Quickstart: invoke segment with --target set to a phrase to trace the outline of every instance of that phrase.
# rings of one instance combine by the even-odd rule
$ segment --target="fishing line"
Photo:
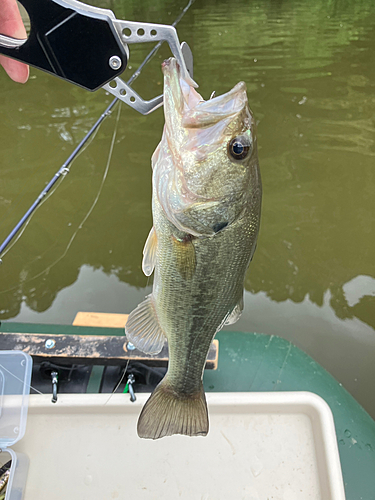
[[[19,381],[24,385],[25,385],[30,389],[34,390],[36,392],[41,395],[43,395],[43,393],[29,384],[25,384],[24,380],[23,380],[18,377],[13,373],[10,371],[0,363],[0,367],[14,378]]]
[[[91,214],[100,197],[108,172],[111,160],[116,137],[117,133],[118,125],[121,112],[121,106],[119,106],[118,109],[117,117],[111,143],[107,162],[102,181],[97,194],[92,205],[84,218],[72,236],[64,252],[54,263],[49,266],[43,271],[29,280],[30,281],[38,277],[44,273],[44,272],[48,271],[55,265],[65,257],[78,232],[83,226],[86,221]]]
[[[109,397],[104,404],[105,405],[107,404],[113,395],[117,390],[121,384],[123,380],[125,377],[129,364],[129,360],[130,362],[129,358],[128,360],[124,370],[123,374],[120,379],[118,383],[112,392]]]
[[[91,214],[101,194],[108,172],[110,164],[112,157],[115,141],[117,134],[118,125],[120,117],[122,107],[118,105],[118,110],[117,115],[114,132],[112,138],[106,167],[101,184],[98,191],[97,195],[92,205],[87,214],[77,229],[81,229],[83,225]]]

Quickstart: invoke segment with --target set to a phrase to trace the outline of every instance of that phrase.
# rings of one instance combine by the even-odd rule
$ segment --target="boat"
[[[121,408],[128,408],[133,424],[132,435],[136,436],[135,423],[142,403],[164,374],[167,361],[165,351],[156,357],[146,356],[127,344],[122,323],[127,320],[125,315],[109,315],[94,313],[80,313],[72,325],[45,325],[2,322],[0,326],[0,350],[22,351],[34,357],[31,386],[42,394],[31,396],[31,416],[40,410],[50,418],[69,406],[71,413],[85,405],[87,413],[108,404],[116,416]],[[294,396],[303,398],[306,394],[324,401],[333,417],[336,444],[340,457],[342,474],[347,500],[361,498],[372,499],[374,489],[375,451],[375,422],[353,397],[320,365],[296,346],[282,338],[251,332],[220,331],[216,337],[216,342],[211,349],[204,377],[204,387],[214,415],[220,405],[224,405],[228,414],[238,415],[238,405],[254,405],[260,402],[251,398],[275,398],[280,404],[280,398],[290,402],[290,398]],[[129,464],[123,466],[129,477],[121,481],[132,481],[132,452],[130,448],[127,452]],[[51,402],[53,395],[52,372],[57,372],[57,405]],[[41,492],[40,487],[34,485],[25,499],[34,500],[36,491]],[[326,495],[313,497],[338,499],[345,498],[329,490]],[[236,453],[233,443],[229,444],[229,457]],[[253,464],[248,466],[256,476],[257,466]],[[92,442],[100,441],[100,435],[95,435]],[[179,437],[178,443],[184,443],[187,438]],[[312,421],[318,417],[308,414]],[[133,391],[136,403],[131,402]],[[308,498],[305,496],[295,496],[290,498]],[[286,454],[289,441],[285,440]],[[117,352],[116,360],[111,349]],[[319,464],[319,449],[316,457]],[[173,437],[160,440],[166,442]],[[108,460],[112,461],[116,458],[111,456]],[[134,377],[129,382],[129,374]],[[260,469],[268,467],[263,464]]]

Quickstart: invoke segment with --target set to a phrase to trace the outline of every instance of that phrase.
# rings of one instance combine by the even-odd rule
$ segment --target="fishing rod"
[[[135,72],[125,84],[122,80],[116,77],[115,81],[122,84],[122,90],[119,91],[118,97],[115,97],[71,154],[56,173],[23,216],[8,235],[0,246],[0,257],[2,256],[4,252],[11,242],[37,209],[59,179],[64,178],[69,171],[69,167],[89,139],[99,127],[106,117],[110,115],[113,108],[119,100],[123,101],[130,105],[142,113],[146,110],[145,105],[138,110],[135,103],[154,103],[153,106],[149,105],[148,109],[146,114],[154,110],[162,104],[162,95],[150,101],[143,101],[133,90],[132,94],[137,95],[137,100],[130,95],[130,100],[131,104],[124,99],[126,92],[124,89],[129,90],[132,83],[137,79],[144,67],[152,58],[159,49],[165,40],[168,42],[174,54],[178,56],[192,79],[193,77],[193,56],[188,45],[185,41],[177,48],[173,46],[168,38],[163,38],[155,45]],[[170,27],[175,30],[175,27],[193,3],[195,0],[190,0]],[[114,93],[110,83],[103,86],[104,89]],[[0,34],[0,47],[3,40]],[[164,25],[149,25],[159,27]],[[144,22],[141,26],[147,26]],[[158,104],[154,104],[158,98]],[[0,264],[2,264],[2,259],[0,258]],[[37,65],[41,69],[45,69]]]

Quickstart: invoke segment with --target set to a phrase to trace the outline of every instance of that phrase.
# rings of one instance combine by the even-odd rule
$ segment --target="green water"
[[[374,202],[375,173],[375,1],[241,1],[227,2],[197,0],[178,24],[179,38],[188,42],[194,53],[194,76],[206,100],[214,89],[218,95],[227,91],[240,80],[247,82],[250,105],[257,119],[259,151],[264,191],[261,229],[257,250],[246,279],[245,310],[235,329],[278,335],[294,342],[328,369],[374,417],[375,343]],[[116,109],[104,123],[92,142],[73,164],[71,170],[56,192],[40,207],[16,245],[4,257],[0,272],[0,319],[36,323],[71,323],[77,311],[129,312],[152,288],[141,270],[142,249],[151,225],[151,179],[150,158],[161,136],[163,124],[162,108],[145,118],[123,104],[118,122]],[[0,173],[0,241],[4,238],[111,100],[103,91],[90,93],[33,69],[27,85],[15,85],[1,70]],[[112,9],[118,18],[171,24],[185,5],[182,1],[101,1],[94,4]],[[133,86],[146,99],[159,94],[162,88],[161,61],[170,54],[165,46]],[[130,68],[123,77],[130,76],[151,47],[147,45],[131,46]],[[116,123],[113,153],[109,156]]]

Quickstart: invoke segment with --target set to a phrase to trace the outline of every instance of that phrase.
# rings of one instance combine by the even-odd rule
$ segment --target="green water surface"
[[[232,1],[196,0],[177,26],[180,40],[187,40],[194,54],[194,75],[204,98],[227,91],[242,79],[247,83],[250,105],[257,118],[259,153],[263,183],[263,210],[258,248],[246,278],[245,311],[235,329],[279,335],[295,343],[326,367],[374,417],[373,383],[375,379],[375,275],[374,262],[375,164],[375,1],[281,1]],[[39,209],[16,244],[4,255],[0,273],[0,319],[24,322],[70,324],[78,311],[128,313],[150,292],[152,284],[141,272],[142,248],[151,225],[151,177],[150,158],[162,134],[163,109],[145,117],[122,104],[120,116],[116,107],[53,195]],[[112,99],[101,90],[92,94],[32,68],[29,82],[23,86],[14,83],[0,70],[0,241],[5,237]],[[186,5],[182,0],[157,0],[99,1],[94,4],[112,9],[118,18],[170,24]],[[164,47],[147,66],[133,86],[144,98],[151,98],[162,91],[161,61],[171,53]],[[127,80],[150,49],[149,44],[131,46],[130,67],[122,77]]]

